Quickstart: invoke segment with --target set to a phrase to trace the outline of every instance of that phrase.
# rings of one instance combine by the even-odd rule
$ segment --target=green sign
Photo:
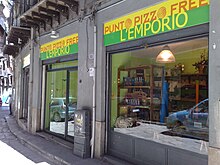
[[[45,44],[40,47],[40,56],[41,60],[44,60],[54,58],[56,57],[68,55],[78,53],[78,34],[73,34],[73,35],[62,38]]]
[[[140,38],[171,31],[189,27],[209,22],[209,0],[167,0],[166,2],[158,4],[158,5],[150,7],[128,15],[119,18],[104,24],[104,45],[107,46]]]

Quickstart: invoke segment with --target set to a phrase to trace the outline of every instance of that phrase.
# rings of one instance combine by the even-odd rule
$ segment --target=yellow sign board
[[[169,31],[197,25],[200,24],[205,23],[209,21],[209,0],[168,0],[164,2],[156,5],[130,14],[111,21],[104,24],[104,36],[105,46],[114,44],[139,38]]]
[[[73,54],[78,52],[78,33],[65,37],[51,42],[45,44],[40,47],[40,52],[41,60],[43,60],[57,57],[67,55]]]

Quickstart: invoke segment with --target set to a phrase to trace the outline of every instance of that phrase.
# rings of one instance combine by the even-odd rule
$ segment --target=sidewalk
[[[39,133],[35,135],[31,134],[26,131],[25,131],[19,127],[14,117],[10,116],[7,116],[6,119],[7,122],[10,130],[23,144],[32,149],[36,151],[42,155],[46,157],[52,162],[54,162],[54,164],[61,165],[127,165],[125,164],[130,165],[128,163],[115,158],[110,156],[106,156],[101,160],[87,158],[89,159],[83,159],[73,154],[73,150],[72,147],[69,147],[68,142],[64,141],[64,146],[61,139],[57,138],[51,139],[50,135],[49,135],[45,133]],[[65,145],[66,142],[66,147]]]

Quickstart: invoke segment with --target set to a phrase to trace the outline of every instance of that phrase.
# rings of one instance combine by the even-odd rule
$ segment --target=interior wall
[[[195,68],[192,64],[194,64],[198,62],[199,61],[201,61],[201,55],[205,55],[208,60],[208,48],[199,48],[199,49],[186,52],[175,54],[176,62],[172,64],[173,63],[164,65],[169,68],[174,68],[176,64],[180,64],[184,65],[184,69],[185,68],[183,72],[181,73],[184,74],[192,74],[197,73],[197,72]]]

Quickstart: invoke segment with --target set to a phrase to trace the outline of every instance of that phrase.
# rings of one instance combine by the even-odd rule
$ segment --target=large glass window
[[[180,42],[172,43],[168,45],[175,58],[175,62],[160,63],[156,62],[156,57],[162,50],[165,45],[150,47],[144,49],[119,53],[111,54],[111,79],[110,108],[110,124],[112,129],[118,132],[146,139],[150,137],[155,138],[155,134],[163,136],[175,135],[188,138],[192,138],[204,140],[208,140],[208,38],[201,38]]]
[[[77,65],[77,61],[75,62],[67,62],[63,63],[53,64],[48,67],[50,68],[47,74],[47,84],[46,89],[47,87],[46,96],[45,125],[45,129],[49,131],[60,135],[65,137],[64,138],[68,136],[74,136],[74,113],[77,107],[77,85],[78,75],[77,68],[74,66]]]

